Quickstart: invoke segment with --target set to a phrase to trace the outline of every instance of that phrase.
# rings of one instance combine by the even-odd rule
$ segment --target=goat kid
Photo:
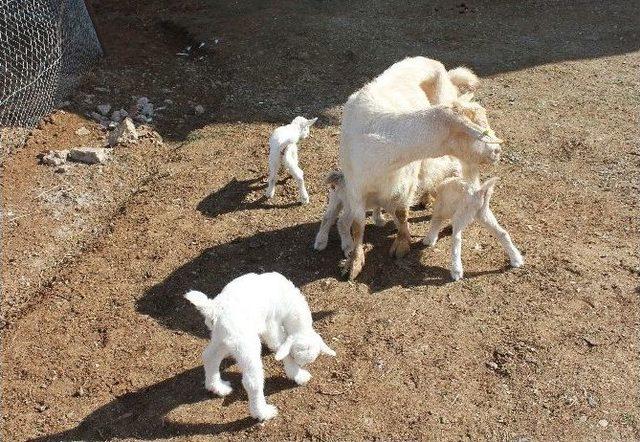
[[[462,235],[463,230],[476,219],[493,234],[497,237],[509,257],[511,266],[516,268],[522,266],[524,262],[522,255],[513,243],[508,232],[499,224],[489,206],[490,200],[497,182],[497,177],[491,178],[482,183],[477,178],[470,181],[460,177],[453,177],[444,180],[436,189],[436,199],[434,205],[429,232],[423,240],[423,244],[432,247],[436,244],[439,232],[447,219],[452,219],[452,231],[451,266],[450,271],[452,279],[457,281],[463,277],[463,269],[461,257]]]
[[[236,361],[242,373],[242,383],[248,395],[250,415],[262,421],[277,416],[277,408],[267,403],[264,394],[264,376],[261,355],[261,341],[275,352],[275,359],[284,361],[285,374],[299,385],[307,384],[312,375],[302,367],[314,362],[320,353],[335,356],[334,352],[313,329],[311,312],[303,295],[293,283],[278,272],[260,274],[248,273],[229,282],[215,299],[210,299],[203,293],[192,290],[184,295],[202,314],[211,333],[210,343],[203,352],[205,375],[205,388],[220,396],[228,395],[232,390],[230,383],[221,379],[220,364],[225,357],[232,356]]]
[[[282,160],[289,173],[293,176],[297,183],[299,192],[299,201],[303,204],[309,203],[309,196],[304,183],[304,174],[298,163],[298,143],[300,140],[308,137],[310,132],[310,127],[317,121],[317,117],[310,120],[298,115],[290,124],[276,128],[269,139],[270,152],[269,153],[269,173],[268,184],[266,192],[266,197],[271,199],[274,195],[277,176]]]

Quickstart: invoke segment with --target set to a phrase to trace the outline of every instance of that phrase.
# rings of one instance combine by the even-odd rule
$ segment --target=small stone
[[[205,111],[204,107],[201,105],[197,105],[194,107],[194,111],[196,115],[202,115]]]
[[[497,370],[498,368],[498,367],[497,363],[493,362],[494,361],[490,361],[486,363],[487,367],[492,368],[490,369]]]
[[[127,117],[120,123],[109,136],[108,141],[109,146],[114,146],[121,143],[135,143],[138,139],[139,135],[131,118]]]
[[[170,105],[174,104],[173,100],[167,98],[167,99],[164,100],[164,103],[168,104],[166,105]]]
[[[78,390],[75,392],[73,394],[74,397],[82,397],[86,396],[86,391],[81,385]]]
[[[37,404],[35,407],[35,409],[39,412],[44,412],[48,407],[44,404]]]
[[[587,401],[589,405],[590,406],[594,408],[598,406],[599,404],[598,400],[594,395],[590,394],[588,394]]]
[[[109,112],[111,109],[111,105],[107,104],[101,104],[96,107],[96,108],[101,115],[106,116],[107,116]]]
[[[94,164],[103,163],[107,161],[108,154],[105,148],[80,147],[82,148],[76,148],[69,150],[68,160],[89,164]]]
[[[63,165],[57,168],[56,168],[54,172],[57,173],[65,173],[69,170],[69,166],[67,165]]]
[[[102,115],[96,112],[92,112],[88,114],[90,117],[91,118],[98,122],[103,122],[105,119],[106,118]]]
[[[608,421],[606,419],[602,419],[598,421],[598,425],[603,428],[606,428],[608,425]]]
[[[154,115],[154,107],[152,103],[148,103],[146,104],[140,108],[140,113],[148,117],[153,117]]]
[[[85,136],[90,134],[90,132],[86,127],[82,126],[75,131],[75,134],[79,136]]]
[[[119,122],[121,121],[128,116],[128,112],[123,109],[122,109],[114,111],[111,115],[111,120],[115,122]]]
[[[305,61],[309,59],[310,57],[309,53],[305,51],[302,51],[298,53],[297,58],[300,60]]]
[[[140,109],[146,105],[149,104],[149,100],[148,98],[143,96],[144,97],[140,97],[137,101],[137,105],[139,109]]]
[[[60,166],[66,163],[69,154],[69,150],[49,150],[46,154],[42,155],[41,159],[41,163],[46,165],[53,166]]]
[[[482,246],[480,244],[476,243],[473,248],[473,249],[477,251],[481,251],[482,250]]]

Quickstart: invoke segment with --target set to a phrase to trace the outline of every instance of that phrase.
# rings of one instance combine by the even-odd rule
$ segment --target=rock
[[[489,367],[491,369],[496,370],[498,369],[498,365],[494,362],[492,361],[490,361],[486,363],[487,367]]]
[[[148,103],[146,104],[140,108],[140,113],[147,117],[153,117],[154,115],[154,107],[152,103]]]
[[[127,117],[122,121],[118,125],[109,136],[108,143],[111,147],[121,143],[133,143],[137,142],[139,136],[134,124],[131,118]]]
[[[598,425],[603,428],[606,428],[608,425],[608,421],[606,419],[602,419],[598,421]]]
[[[92,112],[88,114],[90,118],[91,118],[101,123],[102,122],[105,120],[105,117],[102,115],[96,112]]]
[[[123,109],[122,109],[114,111],[111,115],[111,120],[115,122],[119,122],[121,121],[128,116],[128,112]]]
[[[37,404],[35,407],[35,409],[39,412],[44,412],[48,407],[44,404]]]
[[[108,154],[105,148],[80,147],[82,148],[74,148],[69,151],[68,159],[72,161],[79,162],[87,164],[94,164],[103,163],[107,161]]]
[[[589,405],[590,406],[594,408],[598,406],[599,403],[597,398],[591,394],[588,394],[587,401]]]
[[[173,100],[167,98],[167,99],[164,100],[164,103],[168,104],[166,105],[170,105],[174,104]]]
[[[96,108],[101,115],[106,116],[107,116],[109,112],[111,109],[111,105],[107,104],[101,104],[96,107]]]
[[[82,397],[86,396],[86,392],[84,388],[81,385],[78,390],[75,392],[73,394],[74,397]]]
[[[75,131],[75,134],[81,136],[85,136],[90,134],[90,132],[86,127],[82,126]]]
[[[137,101],[137,105],[139,109],[143,108],[145,105],[149,104],[149,100],[148,98],[143,96],[144,97],[140,97]]]
[[[56,168],[54,172],[57,173],[65,173],[69,170],[69,166],[65,164],[61,166],[57,168]]]
[[[309,60],[310,56],[308,52],[304,51],[302,51],[297,54],[297,59],[304,61]]]
[[[53,166],[60,166],[66,163],[69,154],[69,150],[51,150],[41,156],[41,163],[46,165]]]
[[[194,107],[194,111],[196,115],[202,115],[205,111],[204,107],[201,105],[197,105]]]

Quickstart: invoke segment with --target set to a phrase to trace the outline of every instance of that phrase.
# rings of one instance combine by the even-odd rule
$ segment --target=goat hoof
[[[512,268],[518,268],[524,265],[524,260],[522,256],[517,256],[519,257],[515,257],[509,261]]]
[[[387,220],[385,218],[381,213],[380,216],[374,216],[373,220],[375,225],[378,227],[383,227],[387,224]]]
[[[314,249],[318,251],[320,251],[324,250],[327,246],[328,238],[316,238],[314,245]]]
[[[451,277],[453,281],[458,281],[462,279],[463,275],[463,274],[462,270],[453,270],[449,273],[451,273]]]
[[[251,416],[261,421],[269,420],[277,416],[278,412],[277,408],[275,406],[267,404],[258,410],[254,410],[251,412]]]
[[[409,253],[410,249],[410,245],[409,241],[404,240],[400,240],[396,238],[393,243],[389,251],[389,255],[392,257],[401,258],[405,256]]]
[[[229,395],[233,390],[230,383],[226,381],[221,380],[219,383],[215,383],[209,386],[206,386],[206,389],[221,397]]]
[[[307,384],[312,377],[312,375],[306,370],[300,369],[293,379],[296,383],[298,385],[303,385]]]
[[[341,261],[340,264],[342,276],[347,276],[349,280],[354,280],[360,273],[364,265],[364,254],[362,251],[359,253],[351,253],[347,259]]]
[[[422,243],[426,246],[430,247],[434,247],[437,242],[437,237],[435,238],[425,237],[422,241]]]

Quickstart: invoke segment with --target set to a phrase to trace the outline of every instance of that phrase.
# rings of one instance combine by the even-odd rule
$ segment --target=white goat
[[[301,140],[309,136],[310,128],[317,120],[317,118],[309,120],[301,116],[297,116],[290,124],[276,128],[269,139],[270,152],[269,153],[269,171],[268,186],[266,192],[266,197],[271,199],[274,195],[277,176],[282,159],[287,169],[297,182],[299,193],[299,201],[304,204],[309,203],[309,196],[304,183],[304,175],[302,170],[298,164],[298,147],[297,143]]]
[[[345,177],[346,195],[341,223],[351,227],[354,243],[345,245],[351,252],[344,268],[352,280],[359,274],[364,264],[364,253],[362,245],[365,212],[367,207],[380,206],[393,215],[399,234],[389,252],[401,257],[409,251],[410,237],[407,221],[407,212],[418,185],[421,159],[452,155],[469,164],[492,163],[499,161],[501,141],[488,130],[470,120],[461,106],[453,105],[460,92],[441,63],[420,56],[399,61],[351,96],[344,107],[340,151],[340,165]],[[432,106],[430,102],[450,103],[446,105]]]
[[[429,196],[435,196],[437,186],[447,177],[462,176],[462,166],[459,160],[449,155],[437,158],[432,158],[422,161],[419,176],[419,185],[416,189],[416,195],[411,199],[416,201],[421,194],[423,200]],[[326,182],[329,186],[329,196],[327,206],[313,246],[317,250],[324,250],[327,246],[329,231],[336,222],[347,197],[343,173],[339,171],[332,171],[327,175]],[[338,230],[343,246],[350,243],[349,227],[343,223],[338,223]],[[382,217],[380,207],[366,207],[373,210],[373,218],[376,225],[382,225],[386,222]],[[347,256],[349,250],[343,250]]]
[[[275,352],[275,360],[283,360],[286,375],[300,385],[306,384],[312,375],[302,367],[316,360],[320,352],[335,357],[334,353],[313,329],[310,309],[300,290],[281,274],[274,272],[261,274],[246,274],[229,282],[215,299],[209,299],[203,292],[191,291],[184,295],[202,314],[211,333],[211,340],[203,353],[205,373],[205,388],[221,396],[228,395],[232,390],[230,384],[222,380],[220,374],[220,364],[225,357],[232,356],[237,362],[242,374],[242,383],[248,395],[250,415],[258,420],[266,420],[277,416],[277,407],[267,404],[264,394],[264,377],[261,356],[261,341]]]
[[[461,258],[462,230],[475,220],[479,221],[496,236],[508,255],[512,267],[521,267],[524,262],[522,255],[513,243],[507,231],[500,226],[489,206],[491,197],[498,178],[490,178],[481,184],[478,178],[468,181],[460,177],[453,177],[444,180],[436,189],[436,197],[429,232],[423,240],[423,244],[433,247],[437,242],[439,232],[445,220],[451,219],[453,231],[452,236],[452,259],[450,271],[452,279],[457,280],[463,278],[463,270]]]

